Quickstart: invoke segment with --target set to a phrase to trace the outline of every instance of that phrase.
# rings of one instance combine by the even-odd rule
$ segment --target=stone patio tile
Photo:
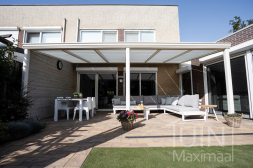
[[[75,152],[79,150],[80,147],[74,146],[70,146],[72,147],[65,147],[61,150],[64,151]]]
[[[148,147],[147,143],[129,143],[129,147]]]
[[[44,157],[45,158],[62,158],[68,156],[70,153],[70,151],[53,151],[46,153]]]
[[[112,143],[112,147],[129,147],[129,143]]]
[[[28,166],[3,166],[3,168],[28,168]]]
[[[162,143],[147,143],[147,146],[150,147],[165,147],[166,145]]]
[[[0,160],[0,164],[1,166],[5,165],[8,166],[6,165],[11,166],[16,166],[23,162],[24,161],[28,159],[29,158],[4,158]]]
[[[26,166],[30,165],[33,166],[40,166],[45,165],[49,162],[51,158],[48,158],[45,157],[41,158],[29,158],[24,161],[20,164],[21,166],[25,165]]]

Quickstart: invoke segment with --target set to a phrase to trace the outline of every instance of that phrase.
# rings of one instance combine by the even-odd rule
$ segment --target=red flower
[[[137,112],[136,114],[136,118],[138,116]]]
[[[132,111],[132,114],[134,114],[134,111]]]
[[[130,117],[131,113],[130,112],[127,113]]]

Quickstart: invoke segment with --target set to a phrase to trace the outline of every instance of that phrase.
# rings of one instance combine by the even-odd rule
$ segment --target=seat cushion
[[[171,105],[176,106],[178,102],[179,97],[173,97],[173,99]]]
[[[190,99],[192,99],[191,95],[185,95],[184,98],[185,96],[184,102],[184,106],[191,107],[192,107],[192,100]]]
[[[199,111],[199,108],[195,108],[183,106],[171,106],[166,109],[169,109],[179,112],[196,111]]]
[[[147,105],[157,105],[157,95],[153,95],[155,96],[143,96],[144,103],[142,104]]]
[[[161,104],[160,102],[161,105],[165,105],[166,103],[166,98],[161,98]],[[157,103],[159,104],[159,102]]]
[[[145,105],[146,108],[157,108],[159,106],[155,105]]]

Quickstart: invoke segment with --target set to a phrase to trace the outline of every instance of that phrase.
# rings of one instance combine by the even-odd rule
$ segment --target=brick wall
[[[118,42],[124,42],[124,29],[118,29]]]
[[[253,39],[253,25],[251,25],[247,27],[240,31],[234,33],[229,36],[222,39],[216,42],[219,43],[230,42],[232,47],[233,46],[234,46],[245,42]]]
[[[202,99],[202,105],[206,104],[205,103],[205,99],[204,86],[203,69],[203,64],[200,64],[198,59],[195,59],[191,61],[192,71],[193,90],[193,94],[199,94],[200,99]],[[200,109],[204,111],[204,108]]]
[[[46,56],[31,52],[30,59],[29,76],[28,81],[29,79],[29,89],[32,89],[30,94],[34,100],[35,98],[34,104],[29,111],[29,116],[34,117],[39,116],[37,117],[43,118],[52,117],[54,114],[54,101],[56,97],[65,96],[72,96],[74,88],[73,80],[74,75],[73,66],[71,63],[65,62],[63,61],[63,70],[58,70],[56,65],[58,60],[54,58]]]
[[[24,35],[24,30],[20,30],[19,32],[18,39],[18,47],[20,48],[24,47],[22,46]]]

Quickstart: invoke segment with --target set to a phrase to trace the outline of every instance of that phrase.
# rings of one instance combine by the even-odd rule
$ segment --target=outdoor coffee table
[[[218,120],[216,113],[214,109],[214,107],[217,107],[217,105],[202,105],[200,106],[206,108],[206,112],[208,115],[208,108],[212,108],[215,115],[217,122]]]
[[[149,108],[142,108],[136,107],[138,108],[131,107],[131,110],[136,111],[143,111],[144,113],[144,117],[147,121],[148,120]]]

